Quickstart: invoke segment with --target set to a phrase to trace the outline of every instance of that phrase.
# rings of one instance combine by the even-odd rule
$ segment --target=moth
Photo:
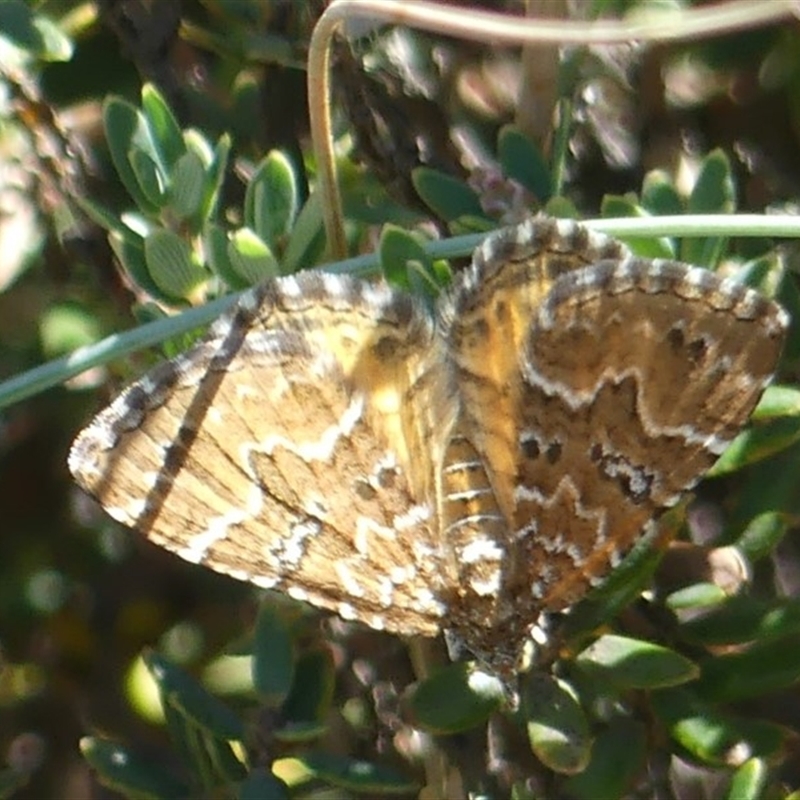
[[[129,387],[76,438],[68,462],[74,477],[116,519],[183,558],[396,634],[432,636],[447,628],[491,667],[513,672],[531,625],[544,613],[568,607],[609,574],[635,542],[699,480],[745,424],[776,368],[789,320],[779,305],[734,281],[683,263],[634,257],[623,244],[573,222],[538,217],[489,236],[431,310],[428,304],[390,285],[312,271],[270,280],[248,291],[191,350],[157,366]]]

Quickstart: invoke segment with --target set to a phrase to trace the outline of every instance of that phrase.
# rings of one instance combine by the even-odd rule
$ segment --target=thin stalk
[[[687,40],[720,35],[761,26],[800,15],[797,3],[792,0],[730,0],[726,3],[683,10],[679,12],[647,9],[624,20],[555,20],[523,18],[454,6],[449,7],[419,0],[334,0],[320,17],[311,37],[308,66],[308,96],[311,132],[318,172],[318,187],[321,197],[330,258],[337,260],[346,256],[343,214],[332,144],[330,97],[330,53],[333,37],[342,23],[357,18],[367,18],[379,23],[404,25],[454,37],[496,44],[556,43],[560,45],[629,43],[633,40],[655,42]]]

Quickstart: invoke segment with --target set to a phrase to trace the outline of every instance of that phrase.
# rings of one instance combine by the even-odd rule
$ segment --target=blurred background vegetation
[[[775,404],[761,413],[761,432],[718,477],[703,484],[680,529],[686,546],[656,577],[656,593],[635,602],[613,625],[626,639],[605,638],[590,651],[531,683],[521,714],[496,713],[504,700],[494,687],[476,689],[470,670],[457,663],[440,682],[416,684],[408,649],[400,640],[276,601],[259,608],[263,593],[171,557],[115,524],[70,481],[65,461],[72,437],[124,383],[189,340],[183,335],[99,367],[3,410],[0,422],[0,747],[7,754],[0,792],[22,798],[396,795],[526,797],[784,797],[800,787],[800,610],[796,603],[800,566],[792,527],[798,506],[797,395],[791,392],[799,343],[793,335]],[[316,171],[309,139],[305,73],[309,36],[325,3],[272,0],[0,0],[0,377],[5,379],[106,336],[244,287],[262,277],[322,263],[324,245],[319,210],[309,199]],[[577,48],[501,48],[357,21],[333,53],[333,104],[341,182],[352,254],[375,251],[382,222],[435,237],[487,230],[537,210],[585,217],[694,212],[796,213],[800,189],[800,28],[786,18],[776,24],[687,44]],[[642,237],[631,242],[638,251],[745,269],[750,280],[797,309],[795,242],[709,237],[691,243]],[[532,13],[585,20],[642,13],[652,0],[543,0]],[[555,754],[541,736],[574,727]],[[737,572],[741,554],[752,564],[752,584],[736,599],[750,567]],[[522,13],[522,2],[485,3],[494,10]],[[648,669],[628,674],[618,664],[640,658]],[[569,706],[562,716],[546,723],[550,709]],[[446,279],[447,270],[430,261],[433,277]],[[694,5],[676,0],[655,5],[677,9]],[[659,643],[663,650],[643,650],[637,640]]]

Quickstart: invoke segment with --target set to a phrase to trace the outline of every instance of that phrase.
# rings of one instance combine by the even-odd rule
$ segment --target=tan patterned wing
[[[454,367],[461,405],[444,458],[441,493],[443,500],[443,534],[460,578],[449,594],[450,626],[474,652],[502,672],[513,670],[521,641],[542,607],[530,594],[530,581],[523,597],[519,591],[520,551],[515,540],[516,489],[518,476],[520,408],[524,405],[520,355],[530,330],[531,320],[560,277],[604,259],[621,260],[630,254],[622,244],[569,221],[537,218],[493,234],[476,250],[470,268],[459,275],[449,295],[442,301],[442,329]]]
[[[673,262],[630,259],[603,262],[561,277],[535,314],[521,356],[521,390],[517,429],[517,469],[514,523],[518,572],[511,580],[526,595],[530,592],[546,609],[558,609],[573,602],[609,573],[652,521],[698,482],[745,424],[776,368],[789,320],[782,308],[746,287],[702,269]]]
[[[777,365],[788,319],[778,305],[741,286],[700,269],[674,263],[634,259],[623,245],[568,221],[535,219],[489,237],[476,252],[472,265],[456,285],[442,316],[463,405],[457,429],[463,442],[451,452],[469,452],[449,465],[450,484],[464,507],[461,527],[451,521],[445,530],[461,564],[462,588],[450,599],[458,631],[473,650],[510,662],[528,628],[541,614],[573,603],[608,573],[661,512],[695,484],[746,421]],[[448,533],[471,528],[469,539]]]
[[[443,394],[441,360],[429,315],[405,295],[350,278],[310,272],[270,282],[247,293],[233,310],[213,325],[207,338],[187,353],[162,364],[127,389],[80,434],[72,448],[69,467],[80,485],[96,497],[112,516],[184,558],[264,587],[273,587],[371,626],[405,633],[436,634],[444,608],[435,590],[442,580],[432,498],[434,440],[448,406],[430,396]]]
[[[500,506],[509,521],[513,516],[515,506],[514,489],[517,467],[517,430],[520,399],[520,356],[535,312],[560,276],[605,259],[621,260],[631,254],[623,244],[568,220],[533,218],[517,226],[501,230],[486,239],[475,252],[470,268],[460,275],[445,314],[445,335],[457,368],[459,391],[463,400],[464,426],[472,431],[473,443],[480,452],[485,454],[491,466],[492,482]]]

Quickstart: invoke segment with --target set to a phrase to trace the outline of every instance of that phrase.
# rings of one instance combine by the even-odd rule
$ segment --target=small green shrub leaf
[[[187,151],[176,161],[172,170],[169,197],[170,208],[177,219],[182,220],[193,218],[199,213],[203,202],[206,189],[206,173],[200,157],[194,151]]]
[[[141,92],[142,104],[142,111],[148,127],[154,147],[158,153],[160,166],[166,172],[170,172],[186,152],[186,148],[181,128],[164,98],[153,84],[148,83],[144,85]]]
[[[574,659],[576,666],[594,677],[601,677],[622,689],[650,689],[677,685],[695,679],[699,673],[698,667],[683,656],[667,648],[644,641],[615,635],[603,635]]]
[[[800,440],[800,416],[774,418],[762,423],[756,423],[738,434],[707,474],[708,477],[717,477],[732,473],[783,451]]]
[[[335,675],[331,653],[326,648],[308,650],[296,660],[294,667],[294,679],[289,695],[284,703],[282,716],[285,721],[283,731],[276,731],[276,738],[282,739],[284,732],[287,741],[297,741],[300,731],[307,735],[315,731],[320,731],[333,698]]]
[[[245,289],[253,285],[235,269],[230,257],[230,240],[226,231],[222,227],[207,221],[203,231],[203,249],[207,257],[210,268],[232,289]]]
[[[246,191],[244,208],[245,222],[264,241],[274,249],[282,248],[288,237],[299,207],[299,192],[295,172],[291,162],[282,152],[274,150],[266,156],[249,182]]]
[[[392,770],[373,764],[323,752],[311,752],[298,757],[298,761],[310,772],[320,779],[334,786],[372,795],[409,794],[415,789],[414,783],[404,776]]]
[[[510,125],[502,129],[498,138],[498,157],[504,174],[522,185],[542,204],[546,203],[552,195],[552,185],[549,165],[538,147],[519,129]]]
[[[763,640],[759,640],[743,652],[720,654],[702,661],[702,674],[697,691],[711,702],[734,702],[794,686],[800,681],[800,649],[796,645],[796,637]]]
[[[167,772],[153,758],[138,756],[128,749],[106,740],[95,737],[84,737],[80,742],[81,753],[98,775],[103,785],[128,797],[142,799],[146,798],[163,799],[189,796],[190,792],[189,787],[174,776]]]
[[[627,796],[636,779],[640,776],[647,753],[647,730],[642,724],[626,718],[617,718],[599,732],[592,745],[590,762],[583,771],[570,777],[566,782],[564,787],[567,796],[576,800],[595,800],[599,798],[619,798]]]
[[[625,242],[636,255],[645,258],[663,258],[670,259],[675,257],[675,249],[671,239],[664,237],[638,237],[628,235],[620,238]],[[645,210],[639,205],[635,197],[612,195],[604,195],[602,202],[601,213],[603,218],[636,218],[649,216]]]
[[[165,178],[158,165],[147,152],[135,148],[130,151],[129,157],[132,170],[140,190],[152,206],[159,209],[165,204],[167,196],[166,192],[167,186]]]
[[[735,188],[729,159],[723,150],[717,148],[706,156],[701,166],[697,179],[687,202],[687,214],[731,214],[735,209]],[[692,264],[713,268],[718,264],[725,250],[727,239],[723,237],[688,237],[682,240],[680,256],[682,260]]]
[[[471,217],[486,218],[477,195],[471,188],[461,181],[437,170],[427,167],[418,167],[412,173],[412,182],[421,199],[442,219],[449,223],[461,217]]]
[[[253,231],[247,228],[241,228],[230,236],[227,251],[227,256],[234,271],[251,285],[258,283],[268,278],[277,276],[279,272],[279,265],[269,246]]]
[[[455,733],[471,729],[485,722],[489,715],[504,704],[503,686],[498,679],[483,672],[470,663],[460,662],[449,665],[410,689],[405,699],[405,707],[416,725],[433,733]]]
[[[156,158],[144,116],[133,105],[119,98],[112,97],[106,100],[103,109],[104,128],[113,164],[124,186],[140,210],[147,213],[157,213],[158,207],[142,190],[132,164],[131,153],[138,149],[155,162]]]
[[[760,758],[751,758],[739,767],[735,772],[726,796],[728,800],[758,800],[764,796],[763,792],[766,786],[769,773],[769,768],[766,762]]]
[[[262,701],[269,707],[277,707],[286,699],[291,689],[294,677],[294,656],[293,641],[289,629],[277,608],[267,603],[262,603],[254,631],[252,668],[254,685]]]
[[[733,752],[744,744],[752,755],[769,758],[777,758],[786,744],[786,731],[777,725],[752,718],[740,718],[720,712],[717,708],[704,702],[688,689],[677,688],[654,692],[651,696],[653,711],[677,743],[696,759],[711,766],[723,766],[729,764]]]
[[[767,601],[748,596],[737,596],[728,600],[725,604],[702,615],[681,623],[681,637],[691,643],[703,645],[707,648],[743,644],[756,641],[763,642],[785,636],[795,636],[800,634],[800,599],[788,599]]]
[[[648,172],[644,179],[641,194],[641,204],[648,212],[656,216],[677,215],[685,213],[684,204],[668,174],[660,170]]]
[[[208,279],[208,275],[204,269],[193,260],[189,246],[184,239],[171,231],[159,228],[149,233],[144,242],[144,253],[149,274],[161,291],[175,300],[190,297],[196,288]]]
[[[521,712],[526,722],[528,737],[532,750],[538,759],[552,770],[561,774],[575,774],[583,771],[590,761],[592,742],[588,721],[580,705],[572,692],[565,683],[543,673],[532,673],[525,677],[520,688],[521,700]]]
[[[318,194],[312,194],[302,208],[296,219],[282,257],[282,274],[291,274],[302,268],[308,268],[316,264],[324,251],[325,243],[325,237]]]
[[[208,692],[200,683],[156,653],[151,651],[143,656],[145,664],[159,688],[165,705],[169,703],[203,729],[224,740],[241,740],[244,733],[242,721],[228,706]]]

